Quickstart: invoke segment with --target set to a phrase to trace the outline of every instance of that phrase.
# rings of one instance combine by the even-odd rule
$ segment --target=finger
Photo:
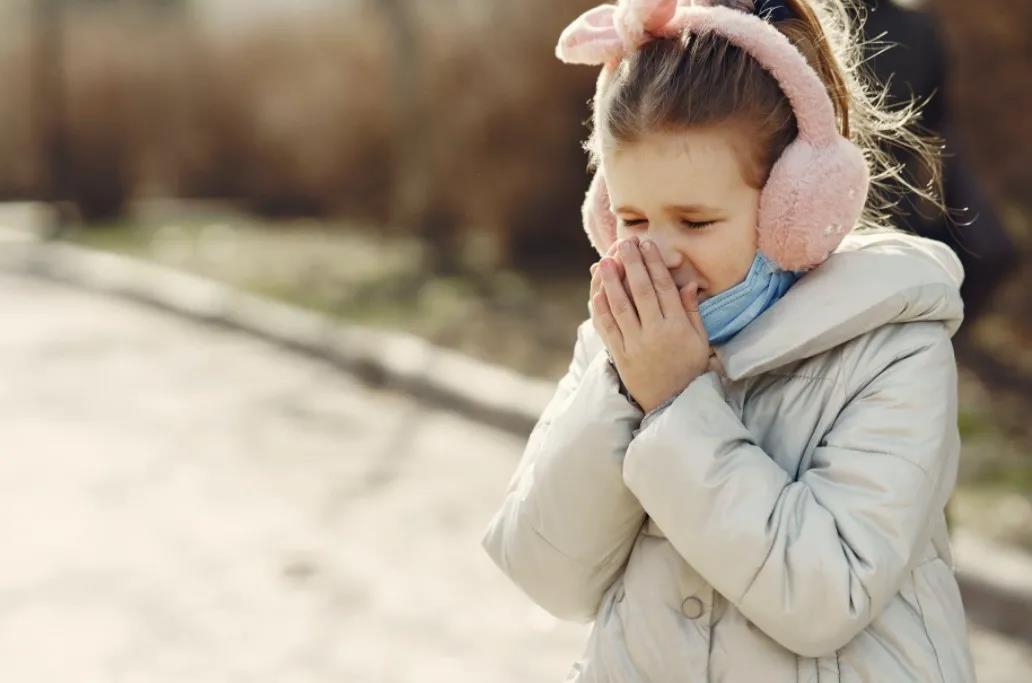
[[[602,283],[601,274],[599,270],[599,262],[595,262],[590,268],[591,276],[589,291],[589,298],[593,296],[597,293],[602,290]]]
[[[597,267],[602,263],[598,262],[595,267],[591,282],[589,289],[589,303],[592,298],[601,293],[604,298],[604,290],[602,273],[601,268]]]
[[[589,271],[591,275],[591,282],[589,288],[589,298],[602,290],[602,274],[600,269],[601,261],[600,259],[589,266]],[[609,248],[609,252],[613,252],[616,247],[616,242]]]
[[[703,338],[708,340],[708,334],[705,328],[699,309],[699,304],[697,296],[698,290],[698,284],[693,281],[680,290],[681,296],[685,310],[691,323],[696,330]]]
[[[591,282],[589,288],[589,299],[597,293],[603,290],[603,285],[602,274],[599,268],[601,261],[593,263],[589,268],[589,271],[592,275]],[[620,272],[621,281],[629,298],[632,296],[625,280],[623,280],[623,269],[618,260],[613,260],[614,263]],[[610,248],[610,252],[615,251],[615,242],[614,246]]]
[[[593,324],[596,330],[606,346],[610,350],[616,349],[622,352],[623,348],[623,338],[618,324],[610,308],[604,291],[599,291],[590,298],[589,303]]]
[[[650,274],[639,248],[637,238],[633,237],[622,242],[621,248],[621,254],[627,274],[628,286],[636,309],[642,324],[647,324],[663,317]]]
[[[615,240],[608,248],[606,253],[601,256],[599,261],[596,261],[589,266],[589,272],[591,276],[592,287],[597,286],[599,291],[601,290],[601,273],[598,268],[601,264],[601,258],[609,257],[614,258],[616,254],[619,243],[619,240]],[[591,294],[595,294],[593,290]]]
[[[618,273],[618,277],[624,282],[626,283],[627,274],[626,269],[626,265],[619,252],[618,252],[613,256],[614,264],[616,265]],[[630,290],[628,290],[628,294],[630,294]]]
[[[640,333],[641,324],[634,306],[617,274],[617,268],[609,257],[604,259],[600,268],[603,272],[603,279],[604,293],[607,298],[610,310],[621,330],[623,337]]]
[[[623,240],[617,238],[608,248],[605,256],[608,256],[612,258],[618,267],[620,279],[624,279],[626,276],[625,266],[622,260],[619,248]],[[635,236],[633,239],[637,239]]]
[[[650,240],[644,240],[641,245],[644,262],[648,270],[657,298],[659,307],[663,316],[668,317],[672,316],[684,309],[678,289],[665,264],[654,242]]]
[[[596,292],[596,284],[597,262],[588,267],[591,274],[591,278],[589,288],[589,294],[587,303],[587,307],[590,317],[594,317],[591,301]]]
[[[624,280],[626,277],[626,271],[620,258],[620,239],[614,239],[612,244],[606,252],[606,256],[610,257],[616,265],[617,270],[619,270],[620,280]],[[626,290],[629,295],[631,290]]]
[[[620,257],[619,246],[622,240],[615,240],[608,249],[606,255],[612,258],[618,270],[618,278],[624,283],[624,287],[627,292],[629,298],[632,297],[630,288],[626,280],[626,268]]]

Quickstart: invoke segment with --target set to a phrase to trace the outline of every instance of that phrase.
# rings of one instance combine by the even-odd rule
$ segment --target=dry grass
[[[267,215],[341,215],[386,224],[392,220],[397,164],[415,143],[426,144],[429,168],[421,187],[425,211],[439,217],[451,230],[485,231],[502,250],[537,255],[588,253],[579,225],[578,197],[586,187],[585,160],[578,146],[593,79],[592,69],[570,69],[551,56],[556,34],[582,2],[558,9],[540,0],[515,6],[454,0],[448,3],[415,3],[416,65],[411,81],[399,80],[393,64],[400,38],[372,2],[359,11],[301,14],[273,23],[255,23],[232,31],[192,25],[185,16],[91,9],[68,16],[66,46],[67,111],[63,131],[69,142],[69,157],[64,168],[89,218],[112,218],[132,196],[232,197]],[[35,142],[30,103],[31,42],[24,38],[0,49],[0,81],[6,92],[23,94],[0,104],[0,149],[6,156],[34,161]],[[32,194],[41,170],[30,163],[0,167],[0,197]],[[423,112],[413,131],[397,104],[417,102]]]

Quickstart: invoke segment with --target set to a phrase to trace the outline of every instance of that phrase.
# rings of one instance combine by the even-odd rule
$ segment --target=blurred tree
[[[88,7],[92,5],[99,6],[121,6],[127,9],[145,8],[146,9],[156,9],[169,8],[178,10],[184,8],[189,4],[190,0],[63,0],[68,6],[83,6]]]
[[[383,15],[393,37],[392,69],[394,98],[393,109],[396,119],[393,153],[395,176],[395,190],[391,208],[392,222],[423,238],[427,248],[428,267],[434,272],[453,273],[462,269],[458,239],[458,220],[444,205],[435,201],[430,192],[435,168],[431,138],[434,130],[423,58],[424,53],[416,11],[408,0],[371,0]]]
[[[65,107],[63,63],[64,43],[63,39],[62,0],[36,0],[32,6],[33,44],[33,58],[31,63],[33,88],[32,105],[41,160],[38,192],[43,201],[58,202],[69,198],[68,178],[67,174],[69,155],[64,117]]]
[[[73,45],[67,32],[80,17],[96,13],[110,19],[134,14],[162,12],[184,13],[188,3],[184,0],[32,0],[33,45],[32,76],[34,119],[41,163],[38,193],[44,200],[57,203],[60,225],[79,219],[98,220],[113,218],[121,213],[131,191],[132,144],[124,129],[126,113],[118,99],[124,86],[115,76],[103,82],[106,87],[92,93],[92,102],[104,100],[110,108],[104,109],[106,122],[99,119],[94,108],[85,117],[76,108],[66,63]]]

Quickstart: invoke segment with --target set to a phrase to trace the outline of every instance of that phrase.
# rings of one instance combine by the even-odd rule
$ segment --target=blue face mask
[[[781,270],[758,249],[752,265],[744,280],[732,287],[702,302],[698,308],[711,344],[718,344],[727,341],[777,301],[802,274],[794,272]]]

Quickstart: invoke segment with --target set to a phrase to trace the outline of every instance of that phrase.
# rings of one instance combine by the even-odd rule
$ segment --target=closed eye
[[[680,222],[691,229],[700,229],[716,223],[717,221],[696,222],[684,220]],[[621,219],[625,226],[631,227],[647,222],[643,219],[627,220]]]

